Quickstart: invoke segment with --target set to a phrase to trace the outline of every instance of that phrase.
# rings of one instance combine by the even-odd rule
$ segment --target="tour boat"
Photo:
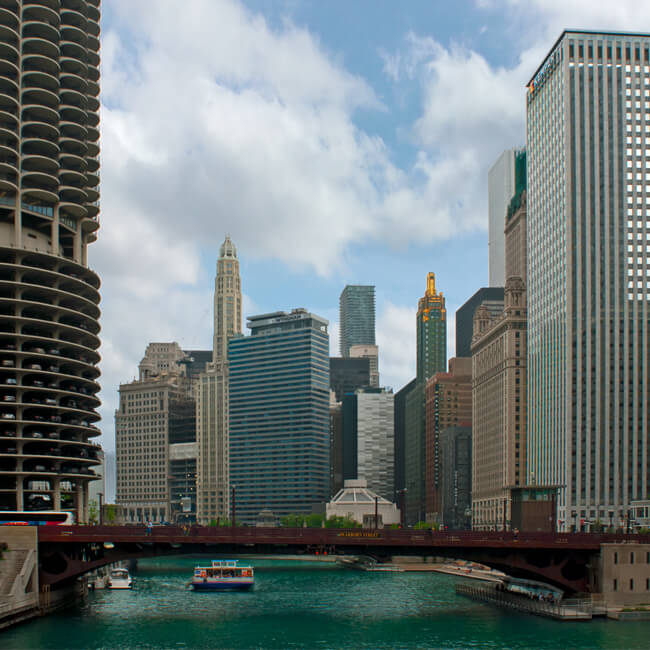
[[[195,567],[191,583],[194,590],[201,591],[224,590],[246,590],[251,588],[254,583],[254,574],[253,567],[249,566],[239,565],[237,560],[213,560],[210,567],[199,566]]]
[[[111,570],[109,577],[109,589],[130,589],[132,586],[132,580],[127,569],[125,568],[116,568]]]

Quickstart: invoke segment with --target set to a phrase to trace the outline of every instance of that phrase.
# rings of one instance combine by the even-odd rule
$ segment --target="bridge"
[[[382,560],[395,556],[437,556],[474,561],[502,571],[511,576],[538,580],[553,584],[570,593],[599,593],[598,572],[602,544],[617,543],[650,544],[650,536],[584,533],[532,533],[461,531],[436,531],[405,529],[251,528],[243,527],[194,527],[187,529],[170,526],[154,527],[149,534],[146,527],[140,526],[44,526],[37,529],[40,572],[39,582],[53,589],[70,583],[83,574],[113,562],[176,554],[301,554],[366,555]]]

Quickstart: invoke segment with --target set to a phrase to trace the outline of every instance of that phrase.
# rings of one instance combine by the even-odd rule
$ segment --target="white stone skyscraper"
[[[241,334],[242,312],[242,304],[241,283],[239,271],[239,263],[235,246],[227,235],[220,249],[215,280],[214,309],[213,362],[227,359],[228,341],[234,334]]]
[[[650,277],[650,35],[564,31],[528,84],[527,115],[528,184],[528,314],[529,320],[527,450],[529,483],[559,485],[558,524],[562,528],[598,520],[618,526],[627,516],[631,501],[648,497],[649,434],[648,425],[650,392],[648,356]]]
[[[206,372],[200,375],[195,387],[198,456],[197,471],[197,520],[201,523],[208,523],[213,520],[229,518],[230,514],[229,483],[228,358],[228,340],[234,336],[241,335],[242,309],[241,283],[236,248],[227,235],[220,248],[215,281],[214,308],[213,362],[209,364]]]

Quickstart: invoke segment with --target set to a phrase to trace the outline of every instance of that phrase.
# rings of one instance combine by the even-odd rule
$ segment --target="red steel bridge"
[[[149,532],[145,526],[79,526],[43,526],[38,528],[40,583],[55,589],[92,570],[113,562],[175,554],[305,554],[366,555],[381,561],[392,556],[438,556],[475,561],[500,570],[512,576],[539,580],[553,584],[571,593],[600,591],[597,579],[601,544],[629,542],[650,544],[650,536],[584,533],[532,533],[457,531],[432,531],[405,529],[251,528],[243,527],[194,527],[187,529],[170,526],[156,526]]]

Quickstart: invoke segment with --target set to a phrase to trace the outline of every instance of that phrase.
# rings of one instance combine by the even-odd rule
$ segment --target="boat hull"
[[[253,581],[245,581],[230,581],[226,582],[222,581],[199,581],[191,583],[194,590],[199,591],[243,591],[251,589],[254,583]]]

